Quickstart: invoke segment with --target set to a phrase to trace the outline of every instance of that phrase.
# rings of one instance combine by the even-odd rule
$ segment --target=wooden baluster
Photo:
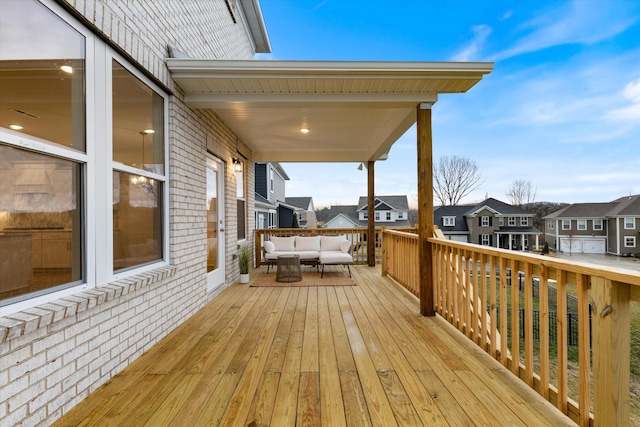
[[[557,353],[558,377],[558,397],[557,406],[560,411],[566,414],[568,413],[568,340],[567,331],[568,333],[567,323],[567,275],[566,271],[562,270],[557,272],[557,291],[557,343],[558,349]]]
[[[513,259],[511,261],[511,349],[512,365],[511,369],[514,374],[519,377],[519,366],[520,354],[519,347],[520,343],[519,334],[520,334],[519,327],[519,273],[517,260]]]
[[[524,267],[524,277],[525,311],[524,319],[525,335],[525,340],[524,344],[525,350],[525,382],[531,387],[533,387],[533,364],[534,356],[533,351],[534,347],[533,328],[533,293],[532,270],[532,265],[527,262]]]
[[[507,260],[503,258],[500,258],[500,323],[501,342],[500,349],[500,360],[503,366],[508,367],[508,311],[507,282]]]
[[[583,427],[589,426],[590,404],[590,352],[589,307],[588,284],[588,276],[581,274],[577,274],[578,321],[578,327],[579,333],[578,337],[579,367],[579,420],[578,424]]]
[[[543,264],[540,269],[539,296],[539,312],[540,320],[539,324],[540,332],[540,383],[540,392],[545,399],[549,400],[549,383],[550,379],[549,366],[549,338],[550,334],[549,327],[549,314],[548,291],[548,268]]]

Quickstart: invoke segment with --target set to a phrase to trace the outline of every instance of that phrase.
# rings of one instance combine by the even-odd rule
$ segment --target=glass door
[[[207,270],[208,274],[207,283],[207,290],[211,291],[225,282],[225,260],[224,199],[224,168],[222,162],[210,156],[207,160],[206,181],[207,230]]]

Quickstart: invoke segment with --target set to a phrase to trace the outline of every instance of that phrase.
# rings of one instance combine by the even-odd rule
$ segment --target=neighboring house
[[[552,249],[567,253],[581,253],[625,255],[640,254],[640,195],[633,195],[620,198],[608,203],[575,203],[544,217],[546,226],[545,235],[546,241]]]
[[[411,227],[409,220],[409,209],[407,195],[394,195],[390,196],[376,196],[374,200],[375,227],[387,226],[390,227]],[[368,225],[368,208],[367,197],[360,197],[358,205],[351,205],[331,206],[324,228],[366,228]]]
[[[538,246],[541,232],[532,225],[535,214],[492,198],[488,198],[482,202],[474,205],[440,206],[434,209],[434,224],[439,227],[448,239],[487,246],[518,250],[530,250],[532,245]]]
[[[272,163],[255,163],[255,183],[256,203],[255,208],[256,228],[290,228],[293,224],[293,217],[297,208],[285,202],[286,182],[290,179],[279,163],[274,162]]]
[[[295,212],[298,217],[298,223],[301,228],[317,228],[317,220],[312,197],[286,197],[285,202],[289,205],[293,206],[296,208]]]

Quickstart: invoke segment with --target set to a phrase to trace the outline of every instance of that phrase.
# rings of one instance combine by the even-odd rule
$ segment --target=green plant
[[[238,258],[240,274],[248,274],[249,272],[251,260],[251,249],[247,246],[243,246],[238,251]]]

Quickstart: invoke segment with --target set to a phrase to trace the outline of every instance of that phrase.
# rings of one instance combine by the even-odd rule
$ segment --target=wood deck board
[[[58,421],[57,425],[112,425],[134,422],[138,425],[168,425],[337,426],[499,425],[503,424],[572,425],[571,421],[532,391],[528,393],[513,375],[440,318],[425,318],[419,315],[419,302],[389,279],[380,276],[379,270],[363,266],[352,268],[358,287],[317,287],[254,288],[243,285],[232,286],[137,360]]]

